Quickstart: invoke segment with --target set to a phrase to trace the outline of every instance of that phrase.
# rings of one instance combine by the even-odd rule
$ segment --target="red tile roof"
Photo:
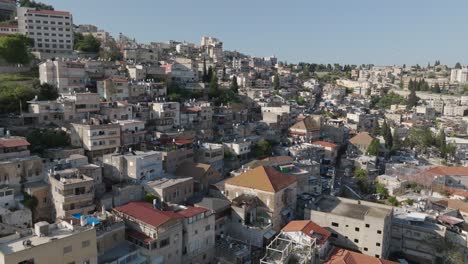
[[[178,214],[186,218],[192,217],[209,211],[210,210],[202,207],[196,207],[190,206],[186,209],[181,211],[175,212]]]
[[[142,233],[135,230],[129,229],[127,229],[126,232],[126,234],[130,237],[134,238],[145,243],[149,243],[153,241],[154,239]]]
[[[70,13],[65,11],[61,11],[47,10],[31,10],[27,12],[30,13],[38,14],[51,15],[66,16],[70,16]]]
[[[124,205],[114,208],[113,210],[130,216],[136,219],[154,227],[159,227],[167,222],[183,217],[176,213],[169,211],[161,211],[153,208],[152,204],[145,202],[131,202]]]
[[[389,261],[366,255],[339,248],[336,248],[330,256],[328,260],[323,264],[398,264],[397,262]]]
[[[316,141],[311,144],[315,145],[319,145],[323,147],[330,148],[336,148],[337,146],[336,144],[324,141]]]
[[[454,175],[461,176],[467,176],[468,174],[468,167],[450,167],[440,166],[438,167],[434,167],[425,171],[425,173],[427,173],[436,176],[456,176]]]
[[[284,232],[302,232],[306,235],[312,238],[316,238],[318,244],[322,244],[326,242],[330,236],[331,234],[330,232],[317,224],[309,220],[298,220],[296,221],[292,221],[287,224],[282,230]],[[319,234],[318,236],[313,234]]]
[[[0,147],[5,148],[11,148],[16,147],[29,146],[30,144],[26,139],[22,138],[0,138]]]
[[[271,167],[263,166],[259,166],[255,168],[250,170],[230,179],[226,180],[226,184],[249,188],[263,191],[275,193],[289,186],[297,181],[296,177],[282,173]]]

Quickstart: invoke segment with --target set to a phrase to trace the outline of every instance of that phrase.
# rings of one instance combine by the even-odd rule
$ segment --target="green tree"
[[[214,71],[212,67],[213,66],[209,66],[207,76],[207,82],[211,81],[213,77],[213,75],[215,75]]]
[[[280,88],[280,82],[278,74],[275,74],[274,77],[273,82],[273,86],[275,90],[279,90]]]
[[[18,2],[19,6],[24,7],[36,8],[42,10],[54,10],[53,6],[38,2],[29,0],[18,0]]]
[[[376,188],[376,192],[380,197],[380,199],[386,199],[389,195],[388,190],[385,186],[384,184],[380,183],[376,183],[375,188]]]
[[[298,105],[304,105],[305,103],[305,98],[301,96],[297,96],[296,101]]]
[[[101,45],[100,41],[90,34],[88,34],[84,36],[80,33],[75,33],[75,38],[74,49],[78,51],[94,53],[98,53],[100,50]]]
[[[55,86],[45,83],[44,84],[40,84],[38,88],[39,89],[38,100],[54,100],[58,98],[59,96],[59,94],[57,89]]]
[[[204,56],[203,61],[203,72],[202,79],[204,83],[206,83],[210,80],[208,78],[207,67],[206,62],[206,58]]]
[[[272,151],[272,144],[268,141],[264,139],[262,139],[256,143],[252,149],[252,151],[253,155],[257,158],[262,158],[270,155]]]
[[[393,138],[391,130],[387,123],[387,121],[385,120],[382,126],[382,135],[385,141],[385,146],[389,149],[391,149],[393,145]]]
[[[113,39],[111,39],[105,43],[104,48],[103,46],[100,50],[99,56],[101,59],[115,61],[115,60],[119,60],[123,57],[122,54],[119,49],[115,40]]]
[[[216,74],[213,74],[210,81],[209,86],[209,94],[210,98],[215,98],[219,96],[218,78],[217,78]]]
[[[237,94],[238,92],[239,86],[238,88],[237,77],[235,76],[233,76],[230,86],[231,91],[232,91]]]
[[[391,150],[393,153],[401,149],[402,147],[402,143],[400,138],[397,132],[397,128],[395,128],[393,132],[392,141],[393,139],[393,144]]]
[[[433,86],[432,91],[434,93],[441,93],[441,89],[439,84],[437,83]]]
[[[0,37],[0,58],[4,59],[7,63],[22,64],[28,64],[31,60],[32,56],[28,48],[33,43],[31,39],[22,35],[16,34],[10,35]]]
[[[380,135],[381,133],[381,129],[377,118],[374,118],[373,123],[373,128],[371,132],[371,135],[376,136]]]
[[[387,202],[391,205],[396,207],[400,205],[400,202],[395,198],[397,197],[391,196],[387,199]]]
[[[412,91],[411,89],[409,96],[408,95],[407,105],[407,109],[410,109],[416,106],[417,106],[418,102],[419,102],[420,98],[416,96],[416,93],[414,88]]]
[[[370,155],[374,156],[378,156],[380,151],[380,143],[378,139],[373,139],[367,150],[367,154]]]

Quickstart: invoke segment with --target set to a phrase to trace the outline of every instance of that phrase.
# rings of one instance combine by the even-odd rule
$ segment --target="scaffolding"
[[[289,239],[280,235],[275,238],[267,247],[265,256],[261,259],[260,264],[290,264],[294,263],[301,264],[309,264],[313,263],[313,253],[315,250],[316,241],[314,238],[311,243],[303,243]]]

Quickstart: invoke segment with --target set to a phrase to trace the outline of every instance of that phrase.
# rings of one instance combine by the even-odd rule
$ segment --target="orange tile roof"
[[[323,264],[399,264],[396,262],[381,259],[374,257],[351,251],[339,248],[336,248],[330,256],[328,260]]]
[[[320,125],[320,120],[316,120],[321,116],[307,116],[302,120],[294,124],[290,129],[299,129],[309,131],[307,132],[313,131],[320,130],[321,124]]]
[[[0,138],[0,147],[5,148],[20,147],[24,146],[28,146],[31,144],[24,138]]]
[[[359,133],[355,136],[349,140],[350,143],[360,145],[370,145],[372,141],[374,138],[371,136],[370,136],[368,132],[363,132]]]
[[[275,156],[273,157],[268,157],[263,159],[262,161],[266,161],[267,162],[271,165],[274,165],[278,163],[287,163],[291,162],[291,163],[295,160],[292,157],[288,156]]]
[[[311,144],[315,145],[319,145],[323,147],[332,148],[336,148],[337,146],[336,144],[324,141],[316,141]]]
[[[30,13],[40,14],[49,15],[54,15],[69,16],[70,14],[69,12],[63,11],[45,10],[31,10],[27,12]]]
[[[322,244],[326,242],[330,236],[331,234],[330,232],[317,224],[309,220],[298,220],[296,221],[292,221],[287,224],[282,230],[284,232],[298,232],[298,231],[302,232],[306,235],[313,238],[317,238],[317,240],[318,244]],[[314,236],[314,234],[318,234],[321,236]]]
[[[130,216],[138,220],[154,227],[158,227],[172,220],[178,219],[183,217],[183,216],[173,212],[169,211],[163,211],[153,208],[152,204],[144,202],[131,202],[124,205],[117,207],[113,208],[113,210]]]
[[[434,167],[427,170],[425,172],[433,175],[440,176],[456,176],[454,175],[461,176],[467,176],[468,174],[468,167],[453,167],[437,166],[439,167]]]
[[[271,167],[264,166],[260,166],[225,181],[226,184],[249,188],[263,191],[275,193],[289,186],[297,181],[295,177],[282,173]]]

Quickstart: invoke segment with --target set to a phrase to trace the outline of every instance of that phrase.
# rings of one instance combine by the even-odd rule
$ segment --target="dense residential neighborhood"
[[[145,43],[123,33],[114,35],[104,29],[106,25],[76,24],[71,11],[55,10],[53,6],[32,1],[0,0],[0,264],[81,263],[138,264],[149,263],[238,264],[251,263],[274,264],[302,263],[317,264],[439,264],[468,264],[468,65],[444,65],[438,60],[427,65],[401,65],[290,63],[275,56],[263,57],[226,49],[223,40],[215,36],[201,36],[198,43],[176,40]]]

